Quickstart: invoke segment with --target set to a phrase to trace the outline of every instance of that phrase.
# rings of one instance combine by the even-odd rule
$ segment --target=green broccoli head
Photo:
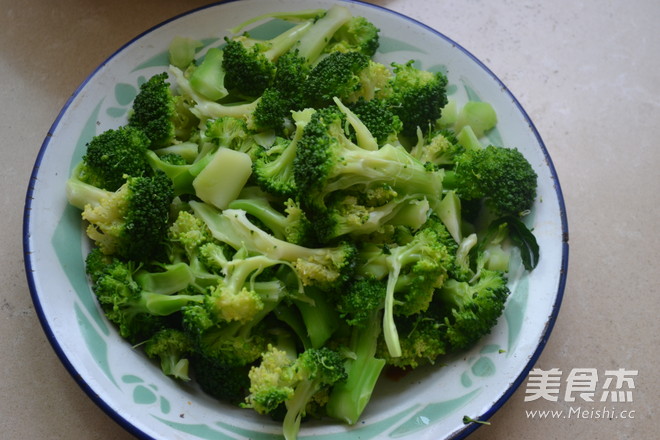
[[[191,104],[182,95],[173,95],[167,73],[161,73],[153,76],[140,86],[140,90],[133,103],[129,119],[129,125],[142,130],[151,142],[151,148],[166,147],[173,143],[175,139],[182,140],[188,140],[199,121],[190,110]]]
[[[456,160],[455,171],[455,185],[458,195],[466,200],[485,199],[486,204],[497,214],[518,216],[532,208],[536,196],[537,182],[537,175],[532,166],[518,149],[491,146],[481,149],[471,149],[458,156]]]
[[[504,309],[506,301],[510,293],[504,273],[497,271],[482,269],[476,281],[469,282],[450,279],[443,285],[438,294],[438,299],[447,312],[445,320],[446,332],[446,339],[449,350],[457,351],[469,348],[485,335],[490,333]]]
[[[327,348],[310,348],[301,353],[297,357],[293,357],[288,353],[271,345],[263,355],[261,363],[250,370],[250,393],[246,399],[245,407],[252,408],[263,414],[271,414],[283,405],[287,408],[283,423],[283,433],[286,438],[296,438],[303,418],[308,412],[317,410],[318,406],[324,406],[327,401],[327,392],[336,384],[346,380],[346,373],[344,365],[344,357],[337,352]]]
[[[107,192],[106,196],[98,200],[90,200],[83,210],[82,218],[88,222],[87,234],[100,248],[105,254],[115,254],[131,260],[146,260],[153,257],[164,248],[169,222],[170,207],[174,197],[171,180],[162,173],[157,173],[150,177],[128,177],[123,185],[115,192]]]
[[[350,108],[366,126],[380,146],[387,143],[396,143],[398,140],[398,136],[402,129],[403,125],[400,119],[389,105],[386,100],[376,98],[368,100],[361,98],[349,106]]]
[[[416,139],[418,127],[424,133],[428,132],[439,118],[443,107],[447,104],[446,88],[447,84],[447,77],[439,72],[432,72],[416,68],[412,60],[404,64],[393,63],[394,73],[390,86],[391,88],[390,105],[401,120],[403,125],[402,134],[408,138]]]
[[[144,155],[150,146],[150,141],[142,131],[132,126],[127,126],[107,130],[96,136],[88,143],[81,163],[76,170],[77,176],[80,180],[91,185],[110,191],[115,191],[125,183],[125,176],[147,176],[153,173]]]
[[[371,57],[375,54],[380,44],[379,37],[380,29],[363,16],[354,16],[337,30],[326,49],[329,52],[338,51],[342,52],[351,51],[357,51]]]
[[[442,321],[427,312],[399,318],[397,324],[398,331],[406,337],[401,338],[401,355],[396,357],[391,356],[383,339],[379,341],[377,355],[382,357],[388,365],[404,369],[414,369],[420,366],[434,364],[439,357],[447,353],[447,345],[445,341],[445,327]]]
[[[144,345],[145,354],[151,358],[155,358],[159,359],[161,369],[165,375],[184,381],[188,381],[191,379],[189,373],[189,357],[192,353],[194,349],[191,338],[183,331],[169,327],[159,331],[150,338]]]
[[[92,289],[107,318],[117,325],[121,336],[133,343],[137,343],[146,341],[159,331],[167,327],[168,323],[166,317],[178,312],[191,303],[199,303],[203,299],[201,295],[192,295],[185,292],[177,292],[173,294],[163,294],[146,291],[136,279],[137,263],[104,255],[99,248],[94,248],[88,255],[86,259],[86,269],[92,281]]]

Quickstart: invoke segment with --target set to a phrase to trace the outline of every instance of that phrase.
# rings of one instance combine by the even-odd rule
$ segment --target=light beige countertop
[[[561,182],[568,213],[570,254],[568,276],[563,303],[552,335],[536,366],[542,370],[559,369],[567,375],[576,369],[637,370],[631,402],[608,403],[615,417],[588,415],[562,418],[531,416],[531,410],[570,410],[577,405],[560,397],[556,403],[542,399],[525,403],[525,382],[490,420],[493,425],[480,427],[469,439],[658,439],[658,398],[660,394],[660,277],[659,272],[660,238],[657,223],[660,218],[660,37],[660,3],[655,0],[557,0],[549,1],[533,0],[384,0],[371,1],[416,19],[446,34],[484,62],[512,91],[533,120],[553,160]],[[0,128],[3,159],[0,174],[4,189],[0,201],[3,214],[0,243],[3,250],[0,277],[0,439],[128,439],[133,437],[113,421],[77,386],[48,343],[33,306],[24,273],[21,232],[24,200],[30,173],[41,144],[62,106],[82,81],[113,52],[141,32],[173,16],[210,2],[161,0],[101,2],[66,0],[56,2],[0,0]],[[603,410],[603,403],[583,404],[582,410]]]

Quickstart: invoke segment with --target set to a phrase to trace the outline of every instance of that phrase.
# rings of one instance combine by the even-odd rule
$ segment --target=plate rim
[[[34,274],[32,257],[33,249],[30,239],[32,226],[31,213],[35,185],[42,161],[50,144],[51,139],[62,119],[76,99],[88,84],[94,79],[101,69],[129,47],[145,36],[181,18],[208,9],[243,0],[227,0],[208,4],[179,13],[139,33],[122,45],[92,70],[67,99],[47,132],[38,152],[30,175],[24,202],[22,232],[24,266],[31,298],[41,326],[51,346],[69,374],[90,399],[106,414],[128,432],[142,439],[153,439],[106,402],[78,372],[62,347],[50,325],[42,306]],[[414,25],[422,28],[451,44],[475,63],[500,86],[502,90],[510,99],[536,138],[552,180],[557,199],[562,235],[560,272],[553,307],[537,345],[524,367],[499,398],[488,404],[489,408],[478,419],[487,421],[506,403],[523,382],[545,348],[556,322],[562,304],[567,278],[569,251],[569,232],[566,205],[558,175],[551,157],[539,132],[526,111],[512,92],[493,71],[467,49],[440,31],[416,19],[387,7],[358,0],[339,0],[343,3],[354,4],[391,14]],[[448,439],[454,440],[463,439],[480,427],[480,423],[471,423],[450,434]]]

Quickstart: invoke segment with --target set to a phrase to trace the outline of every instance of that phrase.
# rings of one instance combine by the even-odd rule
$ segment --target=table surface
[[[531,410],[570,410],[576,403],[541,400],[526,403],[523,385],[491,419],[491,425],[478,429],[470,439],[563,439],[579,437],[606,439],[657,439],[655,416],[659,389],[659,280],[657,259],[660,242],[655,222],[660,218],[660,147],[660,37],[656,22],[660,17],[660,2],[653,0],[574,1],[570,0],[467,0],[384,0],[371,2],[408,15],[446,34],[484,62],[511,90],[532,118],[552,157],[564,191],[570,230],[570,261],[563,305],[550,340],[535,367],[545,370],[558,368],[565,373],[581,368],[637,370],[633,402],[606,405],[617,411],[618,417],[544,418],[528,416]],[[23,204],[29,176],[40,145],[63,104],[80,83],[115,50],[141,32],[166,19],[209,2],[167,0],[94,2],[63,0],[57,2],[0,0],[0,101],[3,165],[0,169],[1,182],[9,187],[0,198],[4,226],[1,230],[0,298],[0,415],[0,437],[8,439],[124,439],[133,438],[102,411],[79,388],[51,349],[33,307],[24,273],[21,234]],[[603,404],[592,404],[581,409],[602,409]]]

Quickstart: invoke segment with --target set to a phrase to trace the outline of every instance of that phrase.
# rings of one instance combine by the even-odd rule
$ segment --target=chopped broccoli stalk
[[[211,204],[221,209],[225,209],[231,201],[236,199],[252,174],[252,162],[248,154],[237,151],[224,147],[220,147],[205,167],[194,179],[192,183],[196,196],[203,201]]]
[[[340,326],[339,316],[335,311],[331,303],[327,297],[327,293],[309,286],[305,290],[305,300],[294,300],[294,303],[300,312],[309,339],[310,347],[317,348],[321,348],[330,339]]]
[[[199,66],[194,69],[189,78],[190,86],[199,94],[213,101],[218,101],[229,94],[225,85],[225,73],[222,67],[224,55],[222,50],[218,48],[210,48],[206,53],[203,60]]]
[[[351,13],[346,7],[336,4],[330,7],[322,17],[315,21],[313,26],[310,31],[301,38],[292,48],[297,51],[299,55],[306,59],[310,63],[312,63],[323,53],[331,39],[341,27],[352,19]]]
[[[184,70],[193,63],[197,50],[203,47],[203,43],[197,40],[181,36],[175,36],[169,44],[168,49],[169,63]]]
[[[229,203],[228,209],[239,209],[244,211],[249,215],[257,219],[266,226],[277,239],[281,239],[294,244],[305,245],[311,242],[312,233],[312,226],[305,214],[295,202],[293,199],[289,198],[282,205],[280,210],[276,209],[266,196],[262,195],[258,196],[249,194],[242,194],[240,198]]]
[[[188,357],[193,351],[193,346],[192,341],[186,333],[180,330],[172,328],[167,328],[157,332],[145,343],[144,348],[146,354],[151,358],[159,358],[162,372],[166,375],[182,381],[190,381],[189,368],[190,363]]]
[[[463,127],[470,126],[477,138],[481,138],[485,132],[495,127],[497,123],[497,115],[491,104],[487,102],[477,101],[468,101],[462,108],[458,114],[454,129],[456,132],[460,132]]]

